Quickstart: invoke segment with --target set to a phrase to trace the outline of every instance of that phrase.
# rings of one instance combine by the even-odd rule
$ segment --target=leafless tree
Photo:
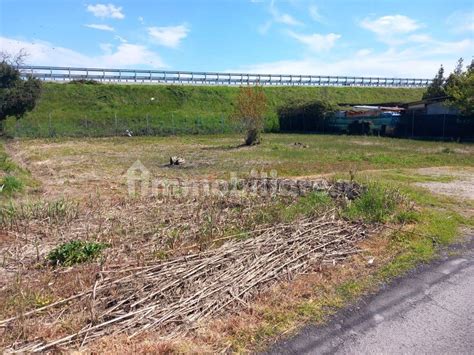
[[[262,88],[258,86],[252,87],[241,87],[236,99],[234,116],[242,122],[246,133],[245,144],[249,145],[260,144],[260,135],[264,128],[265,114],[267,110],[267,98]]]
[[[2,50],[0,52],[0,62],[4,62],[16,68],[20,66],[25,64],[25,60],[29,55],[26,50],[23,48],[15,54],[12,54],[6,51]]]

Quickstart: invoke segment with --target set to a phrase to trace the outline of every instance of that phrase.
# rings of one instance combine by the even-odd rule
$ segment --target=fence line
[[[60,113],[48,113],[45,119],[40,121],[30,120],[26,117],[20,120],[10,118],[2,122],[4,133],[12,137],[48,138],[57,137],[82,137],[133,136],[159,136],[201,134],[216,134],[237,133],[243,131],[242,123],[225,114],[219,114],[211,116],[182,115],[178,112],[163,114],[146,114],[139,116],[131,117],[118,111],[97,117],[93,115],[74,116],[65,121]],[[428,138],[474,140],[474,117],[469,119],[465,117],[450,115],[407,114],[398,118],[378,117],[360,117],[356,119],[343,119],[331,116],[321,119],[311,116],[300,115],[293,117],[267,117],[265,131],[270,132],[310,132],[340,134],[354,134],[385,135],[409,138]]]
[[[73,80],[91,80],[112,83],[173,84],[204,85],[236,86],[245,85],[284,86],[321,86],[390,87],[399,87],[416,88],[429,86],[433,79],[410,78],[370,77],[348,76],[305,75],[273,74],[231,73],[205,72],[179,71],[144,70],[124,69],[88,68],[41,66],[19,66],[23,77],[32,76],[45,81],[54,81],[65,82]]]
[[[165,115],[149,114],[133,117],[122,115],[120,111],[101,117],[96,117],[87,115],[71,117],[67,120],[61,119],[61,113],[48,113],[45,119],[40,121],[30,120],[26,117],[19,120],[11,118],[3,122],[3,132],[12,137],[48,138],[57,137],[85,137],[130,136],[158,136],[200,134],[220,134],[242,132],[242,126],[240,122],[222,114],[210,116],[192,116],[170,113]]]

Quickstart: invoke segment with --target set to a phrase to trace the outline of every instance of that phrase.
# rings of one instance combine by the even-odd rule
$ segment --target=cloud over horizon
[[[85,24],[84,26],[92,29],[96,29],[98,30],[114,32],[115,30],[114,28],[108,25],[102,24]]]
[[[109,3],[110,4],[105,4],[87,5],[86,9],[96,17],[103,18],[122,19],[126,18],[122,11],[122,7],[118,7],[114,5]]]
[[[3,37],[0,37],[0,48],[7,48],[13,53],[17,53],[23,48],[28,54],[27,63],[37,65],[69,66],[90,67],[116,68],[120,67],[129,68],[140,66],[147,66],[155,68],[166,68],[165,64],[159,55],[143,45],[127,43],[121,43],[116,46],[109,44],[102,44],[100,47],[103,53],[96,55],[87,55],[69,48],[58,46],[46,41],[36,40],[30,42]]]
[[[152,40],[156,43],[160,45],[172,48],[177,48],[180,44],[183,39],[186,38],[190,30],[188,26],[183,24],[183,25],[163,27],[148,27],[148,33]]]

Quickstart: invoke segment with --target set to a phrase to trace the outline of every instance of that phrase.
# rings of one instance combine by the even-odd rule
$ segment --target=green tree
[[[448,89],[450,87],[451,87],[459,85],[459,83],[463,74],[464,74],[463,69],[463,58],[460,58],[458,61],[454,70],[448,77],[445,83],[445,88],[446,94]]]
[[[423,96],[423,99],[430,99],[442,97],[446,96],[446,93],[444,85],[445,85],[444,73],[444,69],[442,65],[441,65],[439,70],[433,81],[427,89]]]
[[[258,86],[252,87],[241,87],[236,99],[234,114],[234,116],[242,122],[246,133],[245,144],[250,145],[259,144],[262,130],[263,131],[265,119],[265,114],[267,111],[267,98],[262,88]]]
[[[455,75],[451,82],[446,85],[446,92],[450,98],[450,105],[456,108],[465,116],[474,117],[474,59],[464,72],[462,69],[462,65],[460,70],[457,68],[453,74]]]
[[[22,117],[27,111],[31,111],[35,106],[41,94],[41,81],[30,76],[25,80],[21,79],[21,74],[18,68],[26,54],[22,51],[15,56],[11,56],[5,53],[0,53],[0,121],[3,121],[7,116]]]

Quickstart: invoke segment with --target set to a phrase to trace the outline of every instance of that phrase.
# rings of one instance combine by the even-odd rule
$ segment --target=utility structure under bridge
[[[358,87],[395,87],[416,88],[429,86],[433,79],[411,78],[378,77],[344,76],[310,75],[270,74],[235,73],[202,72],[182,71],[143,70],[123,69],[89,68],[66,67],[31,66],[19,66],[23,77],[32,76],[45,81],[64,82],[75,80],[91,80],[110,83],[172,84],[236,86],[247,85],[278,86],[313,86]]]

